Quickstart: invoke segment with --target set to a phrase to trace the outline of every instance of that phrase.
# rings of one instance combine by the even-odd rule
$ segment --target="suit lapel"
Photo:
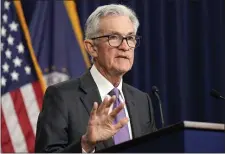
[[[90,114],[91,110],[93,106],[93,103],[96,102],[100,103],[101,101],[101,99],[97,86],[94,81],[89,71],[83,75],[80,79],[81,82],[80,87],[85,93],[86,94],[82,97],[81,98],[82,101],[90,116]]]
[[[92,109],[93,105],[94,102],[98,102],[99,105],[102,101],[100,96],[99,91],[96,84],[93,79],[90,73],[90,71],[89,71],[81,77],[81,83],[80,87],[85,93],[85,94],[82,98],[81,96],[81,100],[85,107],[89,115]],[[96,150],[99,150],[103,148],[104,147],[106,148],[114,145],[114,142],[112,138],[102,143],[97,144]]]
[[[129,88],[125,83],[123,83],[123,87],[122,87],[125,99],[126,104],[128,109],[129,116],[131,121],[129,122],[131,122],[132,132],[133,138],[139,137],[141,134],[141,129],[138,118],[138,112],[136,111],[137,109],[135,106],[137,105],[135,101],[134,97],[131,90]]]

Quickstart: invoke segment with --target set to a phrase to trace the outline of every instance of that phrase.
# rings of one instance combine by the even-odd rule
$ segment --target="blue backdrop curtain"
[[[124,81],[151,95],[151,88],[154,84],[159,88],[162,101],[163,101],[164,116],[167,125],[173,124],[183,120],[211,122],[224,122],[225,113],[225,103],[210,96],[209,93],[213,87],[225,95],[225,0],[122,0],[92,0],[77,0],[76,2],[82,28],[87,18],[94,9],[100,5],[112,3],[121,3],[127,5],[135,10],[140,21],[140,26],[138,34],[142,36],[141,45],[135,50],[135,62],[132,70],[124,76]],[[23,5],[28,24],[31,17],[32,11],[35,6],[35,2],[28,2],[24,1]],[[160,127],[159,110],[157,102],[153,95],[156,118],[158,127]]]

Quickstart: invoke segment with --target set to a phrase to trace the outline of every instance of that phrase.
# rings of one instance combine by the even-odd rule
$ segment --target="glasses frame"
[[[89,38],[93,40],[106,37],[109,39],[107,39],[110,46],[115,47],[119,47],[122,43],[125,38],[127,45],[131,48],[135,48],[139,46],[140,42],[141,36],[135,35],[129,35],[131,36],[135,36],[135,38],[136,42],[135,47],[131,47],[128,42],[128,38],[129,36],[124,37],[124,36],[116,34],[112,34],[108,35],[104,35],[96,37],[91,38]],[[122,39],[119,45],[117,46],[112,46],[110,43],[109,37],[110,39],[111,36],[115,36],[113,35],[117,35],[122,37]]]

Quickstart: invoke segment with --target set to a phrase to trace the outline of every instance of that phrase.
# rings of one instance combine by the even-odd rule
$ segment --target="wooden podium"
[[[210,123],[201,122],[183,121],[183,122],[161,129],[156,132],[147,135],[112,147],[99,151],[97,152],[118,153],[147,153],[151,152],[160,153],[199,153],[197,152],[206,153],[213,153],[217,152],[224,153],[225,151],[225,131],[224,124]]]

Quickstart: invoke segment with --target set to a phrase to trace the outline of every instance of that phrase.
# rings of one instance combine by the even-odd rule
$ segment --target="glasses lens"
[[[133,49],[136,45],[136,37],[134,36],[128,36],[127,38],[127,42],[129,46],[129,47],[133,47]]]
[[[118,35],[112,35],[110,36],[109,37],[109,44],[114,47],[118,47],[121,43],[122,39],[122,37]]]
[[[134,46],[135,48],[139,46],[140,42],[140,38],[141,37],[137,36],[135,38],[135,45]]]
[[[112,35],[110,36],[109,37],[109,38],[108,42],[109,40],[109,45],[113,47],[117,47],[120,46],[123,40],[123,37],[119,35]],[[131,35],[132,36],[127,36],[126,39],[129,47],[134,48],[138,46],[140,41],[140,37],[139,36]]]

